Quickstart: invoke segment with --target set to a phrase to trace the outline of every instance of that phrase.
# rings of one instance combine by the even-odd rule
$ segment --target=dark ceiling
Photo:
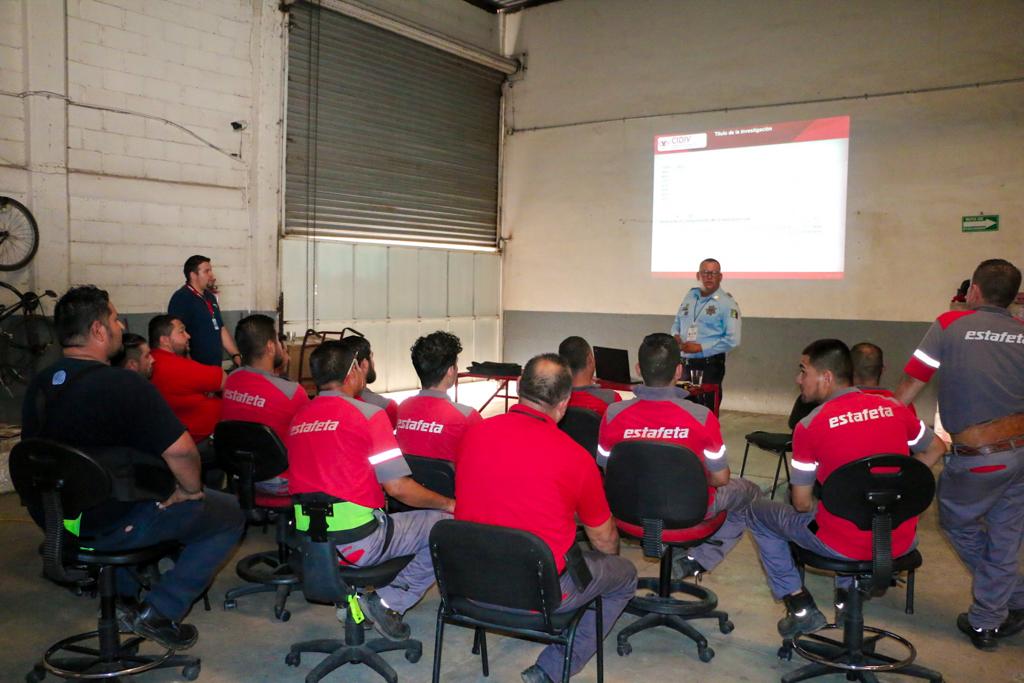
[[[524,9],[558,1],[559,0],[463,0],[470,4],[493,13],[509,13],[518,11]]]

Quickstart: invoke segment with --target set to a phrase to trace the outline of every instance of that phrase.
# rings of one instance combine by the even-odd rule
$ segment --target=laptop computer
[[[596,346],[593,347],[596,367],[596,377],[602,380],[624,384],[638,383],[631,376],[628,357],[628,352],[624,349],[619,349]]]

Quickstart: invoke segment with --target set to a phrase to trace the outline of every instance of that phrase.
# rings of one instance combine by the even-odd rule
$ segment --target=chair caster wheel
[[[715,655],[714,649],[708,647],[698,648],[698,649],[698,656],[701,661],[706,663],[711,661]]]
[[[777,652],[777,656],[780,660],[791,661],[792,659],[792,646],[788,646],[784,644],[779,649]]]
[[[37,666],[25,676],[26,683],[38,683],[44,679],[47,673],[46,669],[40,666]]]
[[[407,649],[404,654],[407,661],[411,663],[415,663],[419,661],[422,655],[422,646],[411,649]]]
[[[200,676],[201,665],[197,663],[197,664],[184,667],[182,670],[182,677],[187,681],[194,681]]]
[[[289,621],[291,615],[289,610],[285,609],[280,609],[275,608],[274,612],[275,616],[279,621],[284,622]]]
[[[223,603],[223,610],[229,610],[237,608],[237,601],[233,599],[226,599]]]
[[[295,667],[299,666],[301,660],[301,656],[299,652],[290,652],[285,656],[285,661],[286,665],[290,666]]]
[[[626,642],[622,642],[617,644],[617,652],[619,656],[628,656],[632,651],[632,647],[630,643]]]
[[[735,627],[734,623],[727,619],[719,622],[719,629],[722,634],[727,634],[732,632]]]

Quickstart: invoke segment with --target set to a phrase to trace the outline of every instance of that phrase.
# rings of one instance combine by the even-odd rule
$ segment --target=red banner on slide
[[[707,130],[700,133],[657,135],[654,139],[654,154],[669,154],[706,151],[721,149],[845,138],[849,137],[849,116],[840,116],[820,119]]]

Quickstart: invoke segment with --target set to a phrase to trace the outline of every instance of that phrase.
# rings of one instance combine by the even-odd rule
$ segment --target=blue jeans
[[[164,574],[148,593],[144,601],[174,622],[184,618],[192,604],[209,585],[240,539],[244,527],[245,519],[234,496],[208,489],[203,500],[182,502],[161,510],[154,501],[140,502],[109,532],[82,543],[98,550],[124,550],[149,546],[168,541],[178,541],[183,548],[172,569]],[[119,572],[118,581],[119,592],[124,590],[125,581],[132,581],[127,572]]]

